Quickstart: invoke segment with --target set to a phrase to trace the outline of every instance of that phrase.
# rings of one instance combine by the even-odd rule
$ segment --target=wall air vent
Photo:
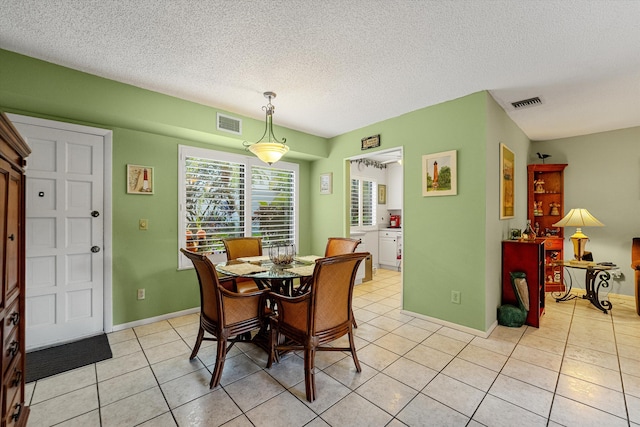
[[[228,116],[217,112],[217,129],[223,131],[240,135],[242,134],[242,120],[234,117]]]
[[[532,98],[526,99],[514,102],[511,103],[514,108],[516,109],[520,109],[524,108],[531,107],[542,104],[542,100],[538,97],[534,97]]]

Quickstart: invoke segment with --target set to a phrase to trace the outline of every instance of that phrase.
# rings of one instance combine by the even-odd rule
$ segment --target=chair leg
[[[200,325],[195,345],[194,346],[193,350],[190,356],[190,359],[194,359],[196,356],[198,352],[201,345],[203,339],[204,333],[205,332],[202,326]]]
[[[315,362],[315,348],[305,348],[304,353],[304,361],[305,381],[306,397],[309,402],[313,402],[316,396],[315,379],[315,374],[314,370]]]
[[[218,386],[220,382],[221,377],[225,361],[227,349],[227,338],[219,338],[217,345],[217,351],[216,360],[210,383],[210,390]]]
[[[274,359],[278,361],[277,353],[276,347],[278,334],[276,330],[272,325],[268,332],[268,343],[267,343],[269,350],[267,368],[269,368],[272,366]]]
[[[349,338],[350,346],[351,353],[356,367],[357,372],[361,372],[361,368],[356,352],[353,336],[353,330],[348,333]]]
[[[358,327],[357,322],[355,316],[353,312],[353,309],[351,313],[352,317],[352,324],[354,328],[357,328]]]

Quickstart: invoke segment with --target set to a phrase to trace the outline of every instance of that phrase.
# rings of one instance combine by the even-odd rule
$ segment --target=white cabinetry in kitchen
[[[401,231],[391,230],[380,230],[378,243],[379,253],[379,263],[381,268],[394,269],[394,270],[399,269],[401,261],[400,257],[401,253]]]
[[[397,163],[392,163],[387,166],[387,210],[398,210],[402,209],[403,197],[403,166]]]

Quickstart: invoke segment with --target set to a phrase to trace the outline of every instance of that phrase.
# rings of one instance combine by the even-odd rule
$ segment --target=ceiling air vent
[[[538,97],[534,97],[532,98],[531,98],[514,102],[511,103],[514,108],[517,109],[531,107],[542,104],[542,100]]]
[[[229,116],[219,113],[217,113],[217,129],[219,130],[228,132],[240,135],[242,134],[242,120],[240,119]]]

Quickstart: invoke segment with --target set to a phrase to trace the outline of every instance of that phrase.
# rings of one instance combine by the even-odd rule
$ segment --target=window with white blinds
[[[225,261],[226,257],[221,239],[231,237],[254,236],[263,238],[263,246],[284,243],[297,244],[297,187],[298,165],[280,161],[275,168],[266,166],[256,158],[180,145],[179,166],[179,200],[180,212],[179,245],[198,252],[212,253],[213,262]],[[180,253],[179,268],[192,267],[191,263]]]
[[[295,175],[293,171],[289,170],[260,166],[251,167],[252,236],[261,236],[263,240],[263,245],[268,246],[276,244],[295,244]]]
[[[377,186],[376,182],[363,178],[351,178],[351,194],[350,199],[351,203],[350,212],[350,225],[355,226],[376,225]]]
[[[352,226],[356,226],[360,225],[360,180],[356,179],[351,179],[350,210],[350,216],[351,220],[350,225]]]

